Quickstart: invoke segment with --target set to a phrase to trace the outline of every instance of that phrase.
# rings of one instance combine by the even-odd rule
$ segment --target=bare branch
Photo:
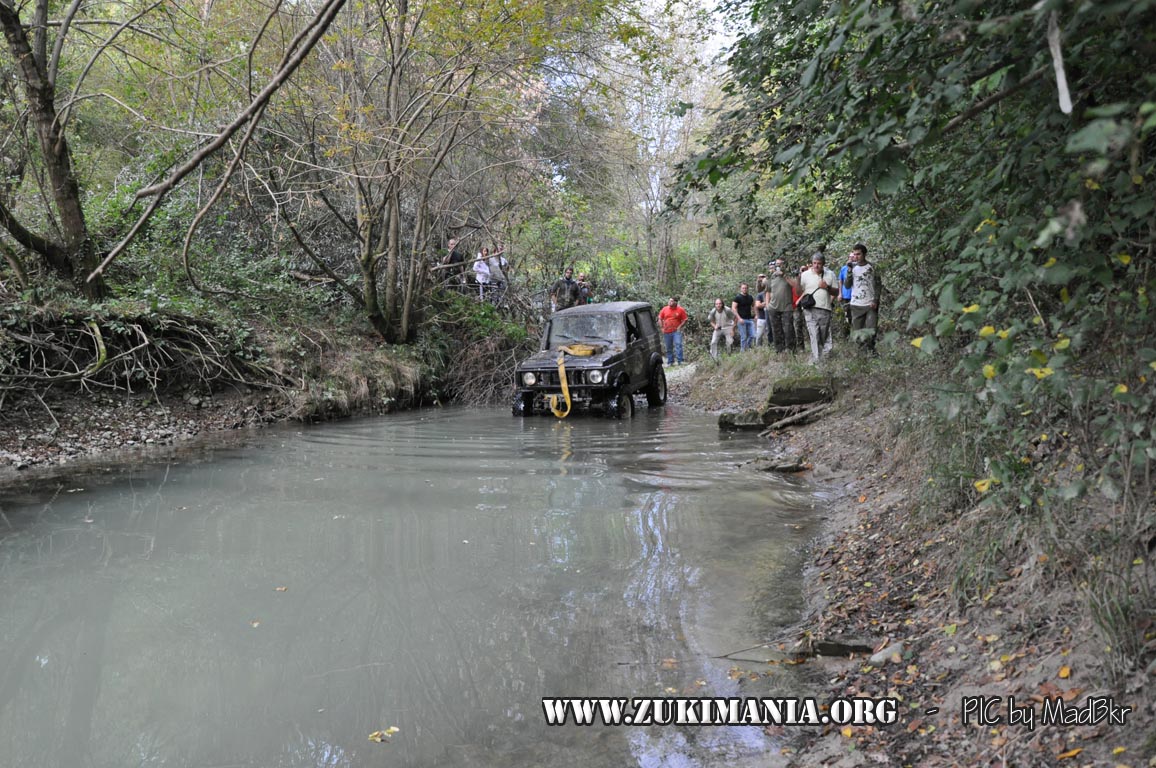
[[[227,142],[240,128],[261,112],[275,93],[296,70],[328,29],[338,11],[342,8],[346,0],[328,0],[312,21],[291,42],[277,73],[244,111],[211,142],[195,154],[164,181],[137,192],[137,198],[153,196],[153,202],[125,236],[87,278],[89,282],[100,276],[104,270],[127,246],[151,216],[162,198],[189,174]]]
[[[55,40],[52,53],[45,66],[49,83],[55,85],[60,56],[69,28],[77,13],[83,0],[73,0],[66,12]]]
[[[63,107],[63,113],[59,120],[61,132],[65,129],[71,115],[71,105],[77,101],[77,95],[88,74],[99,58],[125,29],[129,28],[134,22],[157,7],[164,0],[157,0],[154,3],[136,15],[128,19],[118,26],[102,45],[97,48],[80,74],[74,87],[66,106]],[[55,80],[55,68],[58,62],[59,50],[66,30],[62,29],[58,37],[56,50],[54,50],[52,79]],[[134,111],[127,107],[130,111]]]

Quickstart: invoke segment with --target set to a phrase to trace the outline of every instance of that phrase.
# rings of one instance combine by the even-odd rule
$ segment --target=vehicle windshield
[[[618,314],[579,314],[551,318],[547,349],[553,349],[573,343],[584,343],[600,342],[606,344],[623,346],[625,341],[622,316]]]

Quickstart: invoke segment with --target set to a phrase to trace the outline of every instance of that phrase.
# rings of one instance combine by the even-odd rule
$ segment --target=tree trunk
[[[14,62],[18,67],[25,90],[30,113],[51,187],[50,193],[58,215],[64,241],[63,250],[58,247],[37,249],[47,264],[62,276],[71,281],[76,279],[78,266],[86,275],[97,266],[95,249],[88,232],[68,142],[61,131],[55,104],[55,88],[48,75],[44,57],[35,55],[16,11],[5,2],[0,2],[0,22]],[[88,298],[97,299],[103,297],[106,291],[102,277],[78,285]]]
[[[391,329],[386,341],[397,342],[395,330],[400,317],[400,309],[398,299],[398,287],[400,268],[401,233],[400,228],[401,211],[400,190],[398,182],[395,178],[390,184],[387,196],[386,209],[387,213],[383,235],[385,242],[385,291],[384,314]]]

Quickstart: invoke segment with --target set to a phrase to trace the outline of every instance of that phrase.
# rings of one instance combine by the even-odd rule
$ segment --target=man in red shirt
[[[679,297],[670,297],[668,304],[657,314],[664,337],[664,341],[667,357],[667,365],[672,366],[683,363],[683,341],[681,328],[687,319],[687,312],[679,304]]]

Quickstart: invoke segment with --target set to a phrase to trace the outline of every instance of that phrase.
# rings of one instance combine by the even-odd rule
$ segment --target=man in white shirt
[[[843,283],[844,289],[850,289],[851,295],[849,304],[851,321],[852,335],[865,350],[871,354],[875,354],[876,333],[881,282],[880,276],[874,265],[867,261],[867,247],[863,244],[856,244],[851,251],[852,262]]]
[[[810,339],[812,363],[816,364],[833,350],[833,340],[831,334],[831,322],[833,306],[832,298],[838,294],[838,283],[834,272],[825,266],[825,256],[820,251],[812,256],[811,267],[800,274],[799,289],[801,298],[810,295],[814,300],[814,306],[804,309],[805,320]]]

